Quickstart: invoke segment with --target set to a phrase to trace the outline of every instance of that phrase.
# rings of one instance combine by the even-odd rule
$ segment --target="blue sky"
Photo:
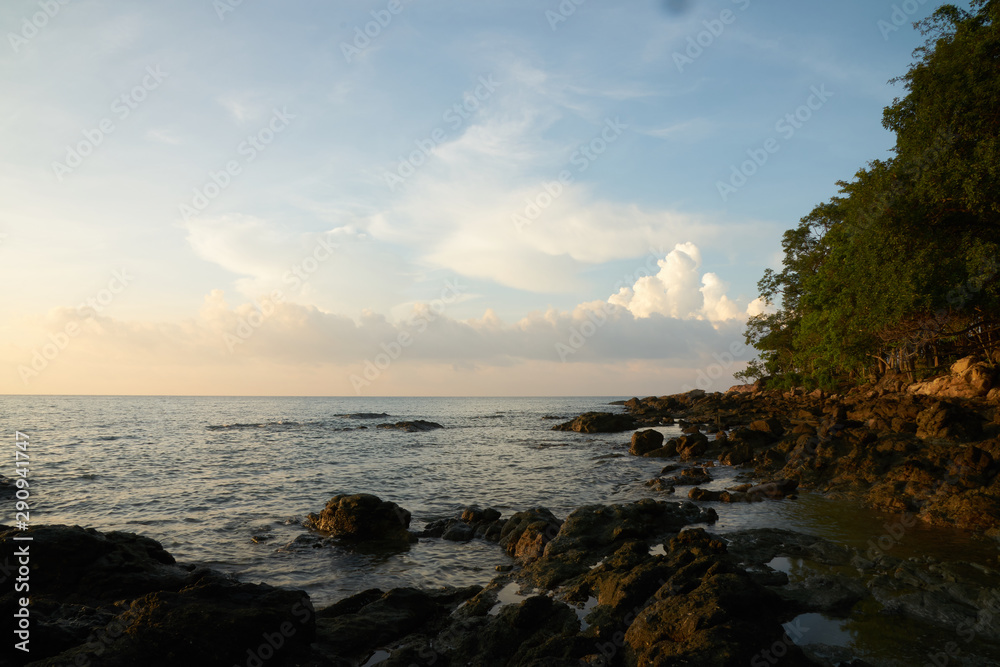
[[[933,12],[933,3],[716,0],[446,3],[424,0],[337,3],[187,0],[149,3],[10,1],[1,8],[0,76],[3,84],[0,245],[8,292],[0,307],[0,391],[10,393],[357,394],[664,394],[700,383],[723,390],[751,353],[736,347],[762,271],[780,264],[780,235],[871,159],[887,157],[893,138],[881,126],[881,109],[902,91],[887,80],[904,73],[921,38],[908,24]]]

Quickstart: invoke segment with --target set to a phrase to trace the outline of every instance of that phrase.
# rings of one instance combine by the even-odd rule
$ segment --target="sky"
[[[934,12],[932,2],[764,0],[550,0],[460,3],[431,0],[318,1],[192,0],[123,3],[106,0],[6,0],[0,7],[0,262],[6,294],[0,305],[0,394],[299,395],[364,396],[405,395],[662,395],[697,388],[723,392],[754,354],[742,341],[746,318],[763,310],[755,285],[766,268],[781,265],[781,235],[871,160],[889,157],[894,137],[881,126],[881,109],[906,92],[888,80],[905,73],[922,38],[910,25]]]

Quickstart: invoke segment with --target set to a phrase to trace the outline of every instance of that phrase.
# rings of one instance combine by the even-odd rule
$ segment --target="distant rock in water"
[[[366,541],[407,544],[416,541],[417,537],[408,531],[411,517],[410,512],[389,501],[385,501],[371,494],[355,494],[353,495],[339,495],[331,499],[320,514],[310,514],[305,522],[308,528],[339,538],[355,541]]]
[[[417,432],[428,431],[445,428],[440,424],[423,420],[416,420],[414,421],[408,421],[398,422],[394,424],[388,423],[379,424],[376,428],[399,430],[407,432]]]
[[[337,417],[351,419],[372,419],[389,417],[389,413],[371,413],[363,412],[361,413],[350,413],[337,415]]]
[[[635,421],[631,415],[625,414],[616,414],[600,412],[588,412],[568,422],[554,426],[552,430],[561,431],[571,431],[583,433],[609,433],[635,429]]]

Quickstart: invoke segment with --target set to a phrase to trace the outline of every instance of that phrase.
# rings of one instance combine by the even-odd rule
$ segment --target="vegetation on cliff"
[[[783,378],[786,384],[831,385],[844,380],[861,381],[892,371],[908,372],[912,380],[935,373],[935,369],[959,357],[975,353],[995,363],[1000,341],[1000,64],[1000,0],[973,0],[970,12],[946,4],[918,26],[927,39],[907,73],[895,80],[907,91],[883,111],[883,125],[897,135],[892,157],[871,162],[849,182],[839,181],[840,194],[819,205],[783,236],[783,270],[767,270],[758,285],[762,296],[778,310],[750,318],[745,337],[761,354],[742,375],[746,380],[769,375]]]

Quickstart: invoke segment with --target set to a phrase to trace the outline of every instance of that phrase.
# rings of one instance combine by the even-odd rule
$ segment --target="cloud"
[[[640,277],[632,287],[624,287],[608,299],[609,303],[627,310],[638,318],[646,318],[658,315],[680,319],[708,320],[713,323],[745,319],[748,310],[727,296],[728,284],[713,273],[700,274],[702,259],[699,248],[691,242],[680,243],[662,260],[658,260],[659,271],[656,275]]]
[[[404,319],[394,322],[370,311],[357,320],[304,305],[266,298],[230,306],[219,289],[207,294],[197,315],[180,322],[126,321],[103,315],[84,317],[77,309],[57,308],[42,319],[19,326],[21,343],[0,349],[0,362],[9,365],[8,382],[33,364],[32,341],[45,341],[45,332],[64,331],[74,322],[80,330],[54,358],[47,361],[21,390],[43,391],[49,382],[67,382],[83,369],[102,368],[103,375],[113,376],[137,368],[171,369],[169,373],[210,378],[205,386],[223,384],[225,374],[234,373],[241,377],[274,373],[299,375],[326,368],[328,393],[351,393],[353,379],[399,372],[413,367],[484,371],[484,378],[499,369],[536,364],[555,365],[564,369],[578,366],[605,367],[609,364],[648,364],[659,369],[691,369],[686,378],[711,361],[713,350],[726,349],[740,337],[740,322],[711,323],[706,320],[684,320],[655,314],[640,319],[624,308],[601,301],[587,302],[569,311],[553,310],[534,312],[508,325],[489,310],[479,319],[457,320],[446,312],[463,294],[454,288],[432,302],[416,304]],[[407,393],[421,394],[424,388],[411,385]],[[561,392],[580,391],[568,384]],[[566,377],[580,377],[576,371],[567,371]]]

